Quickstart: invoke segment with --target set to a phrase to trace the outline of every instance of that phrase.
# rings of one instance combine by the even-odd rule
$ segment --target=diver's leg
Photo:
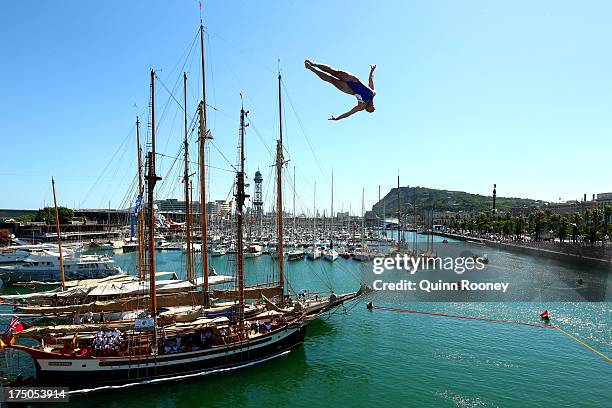
[[[359,82],[358,78],[349,72],[336,69],[328,65],[311,62],[309,61],[312,66],[317,68],[343,81],[350,82]]]
[[[343,92],[353,95],[354,91],[347,85],[345,81],[336,78],[330,75],[328,75],[313,68],[313,66],[309,66],[306,63],[306,67],[318,76],[322,80],[330,83]]]

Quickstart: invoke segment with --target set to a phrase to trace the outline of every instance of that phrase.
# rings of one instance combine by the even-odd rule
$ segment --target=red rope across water
[[[449,314],[428,312],[415,310],[388,307],[380,306],[376,306],[370,303],[366,306],[370,309],[383,310],[403,313],[407,313],[454,318],[472,320],[484,321],[494,323],[506,323],[530,326],[534,327],[556,329],[585,347],[604,358],[607,362],[612,362],[611,358],[593,348],[576,337],[557,326],[548,324],[527,322],[521,322],[499,319],[493,319],[460,315],[453,315]]]
[[[540,323],[522,322],[513,321],[509,320],[497,319],[493,319],[460,315],[454,315],[441,313],[437,313],[413,310],[371,305],[373,306],[369,307],[373,309],[391,311],[403,313],[421,314],[426,315],[454,318],[473,320],[484,321],[495,323],[506,323],[530,326],[544,328],[557,328],[554,326]]]

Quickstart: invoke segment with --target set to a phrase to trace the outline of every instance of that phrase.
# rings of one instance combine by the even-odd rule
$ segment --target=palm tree
[[[603,210],[604,214],[604,237],[608,235],[608,240],[612,234],[610,220],[612,217],[612,206],[608,205],[606,205]]]
[[[533,230],[534,230],[535,238],[536,241],[540,241],[542,232],[543,232],[546,225],[546,215],[543,210],[538,210],[535,212]]]
[[[514,222],[514,233],[520,241],[521,237],[522,239],[522,234],[524,233],[525,223],[525,219],[523,215],[524,214],[518,214],[515,219]]]
[[[561,216],[559,222],[557,226],[557,235],[561,242],[563,243],[565,240],[569,232],[570,226],[570,218],[569,214],[563,214],[565,215]]]

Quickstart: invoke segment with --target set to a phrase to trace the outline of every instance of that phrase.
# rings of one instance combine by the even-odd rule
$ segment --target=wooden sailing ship
[[[144,319],[139,319],[131,329],[120,331],[116,327],[82,335],[77,331],[66,336],[42,337],[40,347],[33,347],[15,344],[7,346],[30,354],[35,362],[38,384],[83,387],[94,387],[188,376],[208,371],[244,366],[274,358],[302,344],[309,320],[304,311],[296,313],[268,311],[249,318],[244,317],[245,301],[244,268],[242,251],[238,251],[236,266],[238,285],[238,300],[233,316],[203,317],[186,324],[176,323],[168,325],[161,324],[157,304],[155,265],[153,205],[153,193],[156,182],[161,179],[155,174],[155,126],[153,122],[152,133],[152,146],[147,158],[148,170],[147,174],[149,255],[149,316]],[[240,111],[240,161],[236,179],[236,230],[238,246],[242,247],[243,225],[242,214],[245,200],[244,159],[245,110]],[[154,71],[151,78],[154,84]]]
[[[148,290],[146,294],[127,291],[128,296],[118,296],[122,293],[109,294],[105,286],[96,300],[90,290],[80,297],[78,293],[83,287],[63,287],[57,292],[33,296],[30,305],[17,308],[20,312],[76,316],[82,319],[84,311],[100,314],[100,319],[91,321],[74,321],[69,324],[49,326],[37,326],[4,336],[1,346],[30,354],[36,365],[36,384],[66,386],[81,389],[191,377],[213,371],[244,367],[280,356],[303,343],[309,321],[321,314],[363,294],[364,290],[344,295],[291,296],[285,292],[283,229],[282,210],[277,211],[278,263],[278,280],[271,285],[245,287],[243,250],[236,253],[236,272],[237,288],[232,290],[211,290],[208,266],[204,148],[207,137],[204,62],[204,29],[201,24],[203,99],[199,106],[199,163],[202,233],[202,280],[196,279],[190,246],[191,236],[187,235],[187,282],[159,286],[155,252],[154,188],[161,178],[156,175],[155,160],[155,72],[151,69],[151,149],[146,158],[146,210],[139,214],[138,280],[127,284],[143,286],[148,275]],[[243,212],[245,203],[244,144],[247,111],[240,109],[240,160],[236,172],[235,192],[236,248],[243,248]],[[278,78],[280,134],[277,143],[276,171],[277,175],[277,208],[282,209],[282,171],[283,165],[281,79],[280,73]],[[14,340],[21,337],[29,337],[40,341],[38,346],[17,345]],[[131,319],[124,316],[105,319],[101,315],[138,310]],[[189,198],[188,152],[185,152],[185,198]],[[179,309],[194,302],[199,308]],[[142,198],[145,189],[139,185],[138,194]],[[110,278],[106,283],[116,287],[117,282]],[[164,309],[177,308],[174,314]],[[191,220],[187,217],[187,234]],[[146,237],[148,250],[143,248]],[[75,293],[62,296],[73,289]],[[148,234],[143,233],[145,222]]]

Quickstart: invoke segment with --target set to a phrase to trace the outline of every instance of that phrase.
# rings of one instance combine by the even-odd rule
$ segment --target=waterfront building
[[[225,219],[229,218],[232,206],[232,202],[229,200],[216,200],[207,203],[207,215],[217,218]]]

